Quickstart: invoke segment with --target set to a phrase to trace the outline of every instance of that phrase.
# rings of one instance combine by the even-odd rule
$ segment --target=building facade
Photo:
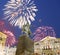
[[[16,47],[8,47],[2,48],[5,47],[0,45],[0,55],[15,55],[16,51]]]
[[[3,34],[5,33],[0,32],[0,45],[5,46],[7,35]]]
[[[34,43],[34,53],[38,53],[40,55],[60,55],[60,39],[58,38],[48,36],[43,39],[39,41]]]
[[[4,33],[0,32],[0,55],[15,55],[16,49],[16,47],[10,47],[5,45],[6,43],[7,34],[6,36]]]

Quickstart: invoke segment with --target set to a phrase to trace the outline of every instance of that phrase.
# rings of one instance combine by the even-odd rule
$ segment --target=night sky
[[[31,31],[34,32],[35,29],[38,27],[40,27],[40,26],[52,26],[54,29],[56,33],[56,37],[60,37],[60,0],[34,0],[38,10],[38,12],[36,13],[36,17],[35,18],[36,20],[34,22],[33,21],[31,26]],[[0,0],[0,20],[3,20],[4,17],[3,12],[4,12],[3,9],[4,9],[4,5],[7,3],[8,0]],[[6,26],[10,28],[10,30],[12,31],[12,29],[15,35],[18,37],[21,34],[21,30],[17,27],[12,26],[12,27],[9,27],[8,22],[5,21],[6,24]],[[11,25],[10,25],[11,26]]]

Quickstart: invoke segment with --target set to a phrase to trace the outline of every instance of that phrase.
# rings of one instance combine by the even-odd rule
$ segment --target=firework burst
[[[7,35],[6,44],[6,46],[14,46],[12,45],[16,44],[16,39],[14,35],[11,31],[5,30],[2,32]]]
[[[43,27],[38,27],[36,31],[34,33],[34,38],[33,36],[34,41],[38,41],[48,36],[55,37],[56,37],[56,34],[53,28],[49,26],[41,26]]]
[[[28,23],[29,23],[30,26],[31,22],[32,21],[36,20],[33,18],[37,15],[34,13],[38,11],[36,5],[35,7],[34,1],[28,0],[11,0],[9,1],[8,2],[5,6],[4,12],[5,10],[4,15],[5,15],[5,19],[7,19],[10,23],[11,24],[15,26],[19,26],[17,27],[21,28]]]

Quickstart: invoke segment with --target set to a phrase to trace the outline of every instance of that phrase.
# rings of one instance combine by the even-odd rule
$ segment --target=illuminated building
[[[15,55],[16,51],[16,47],[6,47],[5,51],[5,55]]]
[[[0,32],[0,55],[15,55],[16,49],[16,47],[10,47],[5,45],[6,43],[7,35],[3,34],[5,33]]]
[[[2,48],[2,46],[0,46],[0,55],[15,55],[16,49],[16,47],[8,47]]]
[[[7,35],[3,34],[5,33],[0,32],[0,44],[1,46],[5,46],[5,42],[6,42]]]
[[[43,39],[34,43],[34,53],[37,53],[41,55],[60,55],[60,39],[58,38],[48,36]]]

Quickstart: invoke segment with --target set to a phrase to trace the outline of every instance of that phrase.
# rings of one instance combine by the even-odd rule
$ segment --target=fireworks
[[[5,10],[4,15],[5,15],[5,19],[7,19],[10,23],[11,24],[15,26],[19,26],[17,27],[21,28],[28,23],[29,23],[30,26],[31,22],[32,21],[36,20],[33,18],[36,16],[35,12],[37,12],[37,8],[34,3],[34,1],[28,0],[12,0],[8,1],[8,2],[5,6],[4,12]]]
[[[14,34],[12,32],[5,30],[2,32],[5,33],[7,36],[6,42],[6,46],[14,46],[12,45],[16,44],[16,40]]]
[[[42,27],[38,27],[36,31],[34,33],[34,39],[33,37],[34,41],[38,41],[42,39],[47,36],[56,37],[56,36],[55,32],[53,28],[48,26],[44,26]]]
[[[1,32],[4,28],[5,30],[5,22],[2,20],[0,20],[0,30]]]

